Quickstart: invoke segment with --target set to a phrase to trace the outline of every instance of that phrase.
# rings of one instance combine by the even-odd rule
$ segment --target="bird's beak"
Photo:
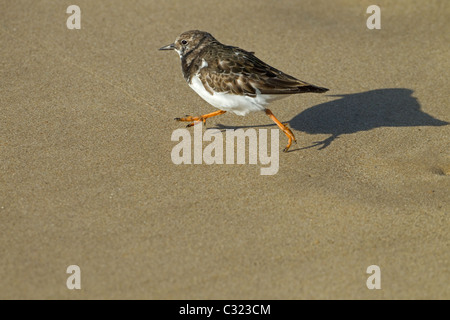
[[[175,44],[173,43],[171,44],[160,48],[159,50],[174,50],[175,48]]]

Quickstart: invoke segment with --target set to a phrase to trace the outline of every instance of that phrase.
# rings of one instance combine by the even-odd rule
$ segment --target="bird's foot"
[[[180,118],[176,118],[173,120],[184,122],[191,122],[185,127],[191,127],[197,124],[202,122],[205,126],[206,124],[206,118],[202,116],[196,117],[194,117],[186,115],[185,117]]]
[[[296,139],[293,133],[288,126],[288,123],[283,123],[284,128],[281,128],[284,133],[285,133],[288,138],[288,142],[287,146],[283,149],[283,152],[288,152],[288,151],[291,146],[293,141],[296,145],[297,143]]]

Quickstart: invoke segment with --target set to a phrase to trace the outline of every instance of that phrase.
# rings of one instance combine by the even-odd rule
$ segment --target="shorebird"
[[[211,105],[220,110],[196,117],[188,116],[174,119],[178,121],[189,122],[188,127],[200,122],[206,123],[206,119],[223,114],[229,111],[239,115],[244,116],[251,112],[264,111],[278,126],[287,135],[288,143],[283,151],[287,152],[296,138],[286,123],[281,123],[266,106],[276,100],[295,94],[310,92],[321,93],[328,91],[328,89],[307,83],[283,72],[271,66],[257,58],[253,53],[237,47],[223,44],[218,41],[209,33],[197,30],[192,30],[183,33],[176,38],[175,42],[159,49],[160,50],[175,50],[179,55],[181,61],[183,76],[191,88],[201,97]]]

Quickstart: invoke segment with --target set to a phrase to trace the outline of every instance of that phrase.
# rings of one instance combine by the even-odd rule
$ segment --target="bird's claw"
[[[185,122],[186,121],[191,122],[192,120],[192,123],[188,124],[186,127],[188,128],[193,126],[201,122],[206,126],[206,119],[202,117],[192,117],[188,115],[187,115],[183,118],[175,118],[173,119],[177,121],[181,121]]]

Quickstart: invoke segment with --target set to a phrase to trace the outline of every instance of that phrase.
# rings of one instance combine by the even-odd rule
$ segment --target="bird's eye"
[[[187,40],[182,40],[181,43],[182,45],[186,45],[187,44]]]

